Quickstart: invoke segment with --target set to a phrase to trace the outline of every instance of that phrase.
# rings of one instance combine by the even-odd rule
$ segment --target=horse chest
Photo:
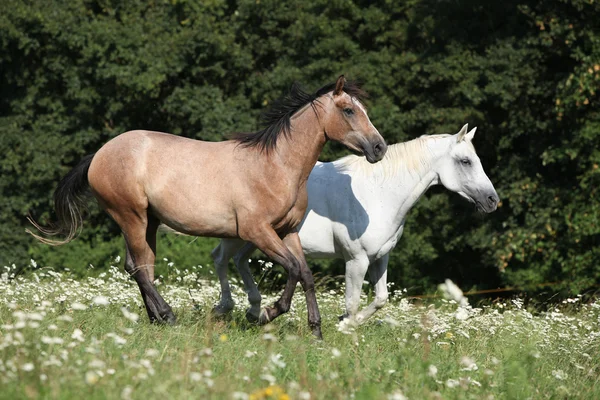
[[[382,236],[381,238],[375,246],[371,246],[370,254],[374,255],[373,259],[378,259],[387,254],[394,249],[403,232],[403,224],[400,227],[389,235]]]
[[[306,195],[303,196],[300,192],[293,203],[292,201],[291,203],[282,207],[282,216],[274,224],[274,229],[278,232],[288,232],[294,229],[299,225],[303,218],[306,210],[307,204]]]

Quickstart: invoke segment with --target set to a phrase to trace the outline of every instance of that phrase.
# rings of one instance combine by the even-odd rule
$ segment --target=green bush
[[[174,1],[132,2],[75,0],[54,2],[6,0],[0,3],[0,164],[0,265],[37,258],[40,263],[85,271],[89,264],[103,266],[123,250],[117,227],[93,206],[81,238],[63,248],[43,248],[24,232],[28,212],[41,221],[51,217],[51,194],[60,178],[84,155],[94,152],[111,137],[134,128],[160,130],[205,140],[222,140],[227,132],[255,129],[258,114],[297,80],[312,90],[342,74],[360,79],[371,96],[368,114],[390,143],[434,133],[454,133],[466,122],[479,128],[475,145],[503,203],[498,211],[482,219],[457,196],[435,189],[419,202],[409,217],[404,236],[391,258],[390,279],[417,292],[426,291],[449,276],[466,288],[490,288],[507,285],[529,290],[545,289],[544,283],[557,283],[550,289],[577,292],[593,288],[600,278],[599,131],[598,84],[600,80],[600,3],[589,0],[537,1],[529,0],[496,2],[413,0],[405,2],[373,1]],[[159,255],[189,265],[210,263],[209,248],[215,241],[166,238],[159,243]],[[327,161],[347,153],[340,146],[328,145],[322,157]],[[314,263],[315,272],[340,271],[340,263]]]

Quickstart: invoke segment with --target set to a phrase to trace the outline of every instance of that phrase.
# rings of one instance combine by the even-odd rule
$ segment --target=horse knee
[[[238,251],[233,257],[233,260],[236,266],[241,264],[240,263],[245,259],[245,256]]]

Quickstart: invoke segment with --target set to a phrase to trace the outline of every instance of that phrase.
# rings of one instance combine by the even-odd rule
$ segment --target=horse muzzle
[[[477,207],[481,212],[490,213],[496,210],[499,202],[499,198],[496,192],[491,193],[482,196],[481,200],[476,200]]]
[[[363,152],[368,162],[375,163],[382,160],[385,155],[387,151],[387,146],[384,140],[379,139],[375,139],[375,140],[364,143],[363,148]]]

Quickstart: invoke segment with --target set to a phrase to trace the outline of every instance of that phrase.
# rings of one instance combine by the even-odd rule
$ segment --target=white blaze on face
[[[368,116],[366,109],[359,100],[353,97],[352,98],[352,102],[364,113],[365,117],[369,122],[370,127],[374,130],[376,130],[376,129],[370,120],[370,119]]]

